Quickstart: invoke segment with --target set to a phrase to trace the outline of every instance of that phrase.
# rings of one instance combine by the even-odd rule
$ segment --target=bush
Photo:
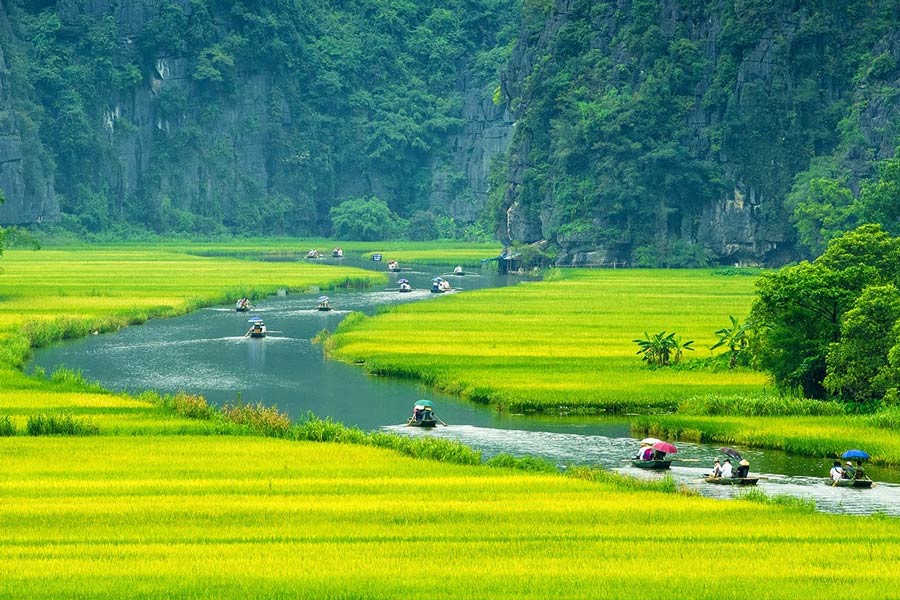
[[[89,420],[78,419],[68,414],[61,415],[38,415],[29,417],[26,426],[26,433],[31,436],[62,435],[77,436],[96,435],[100,433],[99,426]]]
[[[15,426],[12,422],[10,416],[6,416],[0,417],[0,437],[8,437],[15,436],[17,433]]]
[[[275,406],[269,407],[264,405],[260,402],[254,405],[239,402],[234,404],[228,403],[222,407],[221,414],[226,421],[236,424],[246,426],[253,432],[269,437],[286,437],[291,430],[292,424],[290,417],[279,411]]]
[[[500,468],[507,468],[537,472],[559,472],[557,466],[543,458],[528,456],[518,457],[505,453],[501,453],[488,460],[486,464],[491,467]]]

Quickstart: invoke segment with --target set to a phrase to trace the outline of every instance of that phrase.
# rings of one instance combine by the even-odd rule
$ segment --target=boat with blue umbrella
[[[847,487],[861,489],[870,489],[875,483],[866,475],[861,463],[868,460],[872,457],[866,452],[858,449],[851,449],[844,452],[840,457],[847,461],[843,469],[844,477],[836,480],[830,478],[826,480],[826,484],[835,487]],[[856,466],[853,466],[851,460],[856,460]]]
[[[404,278],[398,279],[399,291],[401,293],[408,293],[412,291],[411,285],[408,279]]]
[[[248,319],[248,323],[250,323],[250,327],[244,337],[258,338],[262,338],[266,336],[267,330],[266,326],[262,318],[255,316]]]
[[[317,311],[330,311],[334,309],[330,304],[330,297],[322,295],[318,299]]]

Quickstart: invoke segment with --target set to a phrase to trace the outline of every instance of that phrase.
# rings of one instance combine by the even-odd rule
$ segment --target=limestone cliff
[[[503,92],[518,124],[510,154],[507,191],[498,236],[525,242],[547,239],[559,244],[561,263],[650,263],[675,265],[696,262],[780,264],[800,257],[785,198],[796,176],[817,157],[833,156],[857,178],[871,173],[872,161],[893,156],[900,131],[896,115],[898,90],[897,15],[859,2],[823,5],[791,2],[650,2],[555,0],[547,12],[525,21],[516,50],[503,79]],[[866,85],[871,63],[878,65],[877,81]]]

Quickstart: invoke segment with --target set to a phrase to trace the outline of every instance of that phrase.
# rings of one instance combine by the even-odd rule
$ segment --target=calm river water
[[[238,313],[231,307],[208,308],[179,318],[152,321],[108,334],[60,344],[37,352],[33,364],[49,371],[60,366],[80,370],[87,379],[96,380],[108,388],[136,392],[149,389],[165,392],[186,391],[203,395],[213,404],[237,400],[275,405],[294,417],[309,412],[367,430],[382,429],[405,435],[433,435],[457,440],[480,450],[486,458],[498,453],[541,456],[560,465],[598,465],[639,477],[663,477],[659,474],[631,468],[625,459],[635,453],[637,445],[626,419],[558,418],[500,414],[491,409],[440,394],[412,382],[369,376],[359,367],[325,359],[311,338],[324,329],[331,330],[352,310],[373,314],[379,306],[414,301],[441,302],[444,295],[429,293],[431,279],[438,274],[451,281],[456,293],[473,289],[518,284],[522,279],[487,272],[453,276],[447,267],[390,274],[391,282],[383,289],[327,291],[335,311],[316,311],[318,293],[277,296],[258,302],[252,313]],[[770,494],[786,494],[814,499],[820,510],[864,514],[878,511],[900,516],[900,477],[893,471],[871,467],[866,470],[880,483],[870,490],[832,488],[822,483],[831,461],[792,456],[779,452],[741,449],[751,463],[752,474],[765,476],[758,487]],[[718,453],[714,446],[681,442],[670,476],[708,496],[728,498],[743,493],[740,489],[698,482]],[[436,413],[450,425],[429,431],[402,426],[416,399],[428,398],[436,403]],[[248,317],[263,317],[271,333],[264,339],[245,338]],[[398,294],[396,279],[409,278],[414,292]],[[387,265],[344,261],[350,265],[384,269]]]

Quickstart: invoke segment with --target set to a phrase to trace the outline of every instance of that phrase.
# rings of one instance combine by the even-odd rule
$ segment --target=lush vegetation
[[[581,412],[668,409],[691,396],[712,392],[731,394],[760,392],[768,378],[745,368],[717,368],[709,349],[716,341],[715,331],[734,314],[747,314],[752,297],[754,278],[721,276],[709,271],[568,270],[552,274],[549,281],[443,297],[438,301],[398,307],[372,318],[350,316],[328,342],[329,355],[349,361],[363,361],[370,372],[417,378],[435,386],[481,402],[491,402],[509,411]],[[699,360],[688,360],[678,367],[648,368],[635,354],[634,336],[647,329],[653,330],[674,329],[693,340]]]
[[[876,225],[867,225],[833,239],[823,254],[811,263],[806,262],[761,276],[750,319],[756,331],[756,354],[759,365],[773,373],[778,386],[789,390],[797,388],[806,396],[818,398],[830,395],[856,403],[897,402],[900,381],[900,238],[892,237]]]
[[[404,438],[355,430],[309,416],[293,423],[271,407],[235,403],[217,411],[198,396],[143,394],[139,399],[108,392],[68,370],[28,377],[8,361],[0,365],[0,448],[5,476],[0,481],[0,595],[35,597],[123,596],[499,598],[619,598],[624,585],[641,596],[748,597],[730,578],[708,577],[709,556],[737,556],[754,575],[753,596],[805,597],[827,587],[834,598],[879,598],[898,576],[881,563],[897,559],[900,522],[878,518],[853,518],[815,513],[808,504],[773,501],[752,494],[747,501],[717,502],[679,493],[670,479],[654,485],[584,468],[570,469],[566,477],[541,461],[500,456],[484,466],[477,452],[444,440]],[[254,263],[230,257],[198,257],[177,249],[84,248],[35,252],[15,250],[7,253],[0,289],[4,350],[23,324],[86,321],[93,326],[148,314],[172,314],[226,296],[228,290],[244,291],[247,268],[258,274],[257,289],[336,284],[365,277],[355,271],[302,263]],[[750,278],[727,278],[718,298],[725,316],[747,306]],[[659,290],[671,302],[717,279],[706,273],[681,273],[688,283],[679,288],[672,281]],[[678,566],[648,573],[647,557],[678,549]],[[833,586],[833,575],[849,562],[855,565],[853,586]],[[572,293],[587,282],[575,273],[567,280]],[[662,316],[666,303],[654,304],[647,295],[645,308]],[[520,300],[537,285],[506,290]],[[628,333],[619,341],[637,365]],[[712,323],[698,341],[713,343]],[[33,287],[22,285],[27,271],[35,274]],[[29,341],[60,337],[56,329]],[[249,246],[230,248],[236,255],[252,252]],[[84,335],[88,328],[70,327],[69,335]],[[427,586],[417,575],[427,568]],[[126,276],[140,269],[141,279]],[[804,548],[816,550],[812,561]]]
[[[26,93],[41,140],[52,156],[45,166],[52,172],[64,215],[63,226],[82,235],[133,233],[135,229],[188,233],[319,234],[329,232],[329,209],[348,199],[375,192],[395,213],[433,223],[452,218],[446,207],[428,205],[433,168],[442,171],[450,181],[466,179],[449,158],[448,137],[461,129],[465,79],[477,95],[489,97],[515,37],[519,0],[385,2],[378,0],[323,2],[304,0],[260,4],[247,0],[163,0],[132,9],[101,3],[64,9],[51,2],[15,2],[5,7],[21,43],[6,40],[19,93]],[[123,185],[120,168],[141,170],[140,176]],[[448,194],[452,200],[468,201],[465,190],[455,186]],[[146,165],[132,152],[138,143],[149,154]],[[139,164],[123,168],[116,155],[136,160]],[[454,233],[463,236],[465,222]]]
[[[897,2],[752,0],[740,2],[573,1],[557,14],[559,3],[525,1],[518,51],[526,57],[511,65],[502,93],[517,115],[516,136],[506,159],[500,162],[492,196],[493,216],[502,225],[511,206],[527,230],[571,246],[600,247],[639,266],[703,266],[729,242],[709,224],[712,219],[728,221],[708,209],[728,198],[738,212],[753,207],[757,239],[779,242],[776,251],[763,255],[773,261],[792,257],[789,246],[799,237],[799,252],[815,256],[831,235],[865,221],[897,224],[896,193],[900,161],[893,157],[900,131],[895,109],[898,65],[892,39],[899,11]],[[734,259],[749,257],[737,250]]]

